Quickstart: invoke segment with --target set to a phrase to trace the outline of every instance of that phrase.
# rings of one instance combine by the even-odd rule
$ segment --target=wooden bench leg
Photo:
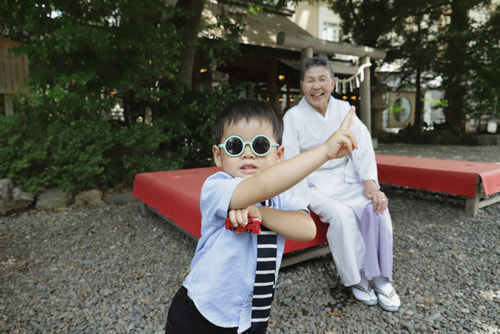
[[[473,197],[466,197],[465,210],[465,215],[469,217],[474,217],[478,214],[480,199],[481,187],[482,187],[480,178],[478,175],[476,182],[475,196]]]
[[[142,215],[148,218],[150,218],[154,216],[155,214],[147,204],[143,203],[142,203],[141,207],[141,211]]]
[[[478,176],[476,187],[475,197],[466,197],[465,211],[465,215],[469,217],[475,217],[478,213],[478,209],[500,202],[500,193],[493,194],[487,198],[481,200],[482,183]]]
[[[479,197],[477,193],[475,197],[466,197],[465,210],[465,216],[471,217],[475,217],[477,215],[479,208]]]

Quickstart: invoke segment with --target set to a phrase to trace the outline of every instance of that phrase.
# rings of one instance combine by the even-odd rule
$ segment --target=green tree
[[[402,85],[411,87],[415,87],[416,94],[415,107],[415,119],[414,128],[419,132],[423,127],[423,101],[422,86],[434,78],[432,71],[435,66],[436,55],[439,51],[436,35],[439,29],[435,24],[440,15],[436,9],[439,5],[432,1],[413,1],[411,2],[400,0],[394,3],[394,7],[398,9],[398,20],[395,20],[395,25],[392,29],[399,32],[399,38],[401,42],[397,44],[391,43],[391,39],[389,35],[385,35],[385,44],[388,44],[388,57],[384,60],[388,62],[394,61],[398,61],[400,65],[399,72],[395,74],[399,79]]]
[[[481,60],[474,57],[471,49],[477,36],[471,28],[471,19],[469,15],[470,10],[479,4],[490,1],[470,0],[451,0],[447,7],[449,11],[449,24],[442,37],[441,41],[445,49],[443,56],[440,60],[440,65],[435,71],[443,75],[443,86],[445,89],[445,98],[448,102],[448,106],[444,110],[447,124],[449,129],[456,132],[463,133],[465,126],[465,115],[470,112],[471,101],[468,95],[470,87],[468,81],[471,75],[471,71],[475,64]]]
[[[204,50],[199,35],[200,29],[204,28],[201,26],[202,16],[202,12],[206,4],[206,0],[177,0],[175,6],[176,10],[173,20],[177,30],[182,36],[183,46],[180,61],[180,67],[177,76],[178,81],[187,87],[192,87],[192,83],[194,63],[195,56],[197,51]],[[225,10],[224,8],[234,5],[244,5],[248,6],[248,15],[259,11],[264,7],[270,7],[277,10],[285,8],[288,4],[297,0],[243,0],[233,2],[229,0],[218,1],[220,12],[217,18],[220,30],[223,34],[222,38],[216,39],[216,43],[224,44],[224,48],[211,48],[211,51],[220,51],[218,52],[200,53],[201,56],[208,56],[207,63],[212,66],[223,65],[226,60],[231,59],[232,53],[228,54],[227,50],[236,49],[235,43],[245,27],[241,23],[243,16]]]
[[[491,55],[492,44],[498,43],[498,33],[495,38],[495,28],[481,30],[491,42],[477,43],[478,40],[484,40],[473,26],[469,13],[473,9],[490,6],[491,0],[431,0],[427,1],[405,0],[384,1],[368,0],[327,0],[332,8],[339,12],[343,20],[345,33],[351,36],[355,43],[382,48],[389,50],[386,61],[398,60],[404,64],[399,75],[403,83],[412,82],[419,88],[427,78],[421,76],[426,72],[443,78],[442,88],[448,101],[447,106],[444,110],[448,128],[456,132],[463,133],[466,114],[471,112],[470,107],[477,105],[471,102],[470,94],[474,89],[470,83],[481,81],[478,76],[486,75],[486,72],[495,72],[490,58],[486,59],[480,55],[487,53]],[[495,92],[490,90],[488,101],[494,100]],[[485,72],[474,70],[485,66],[488,68]],[[417,115],[418,127],[421,128],[420,115]],[[417,106],[419,112],[422,106]],[[493,22],[489,26],[496,26]]]
[[[470,81],[470,95],[473,102],[474,112],[470,115],[479,122],[487,115],[491,117],[500,118],[500,69],[498,65],[500,62],[500,45],[498,37],[500,34],[500,6],[497,6],[485,24],[477,26],[474,30],[474,33],[477,37],[475,45],[471,49],[471,57],[478,60],[471,69],[471,75],[468,81]],[[479,126],[478,130],[482,129]]]
[[[131,1],[122,0],[110,2],[92,1],[59,1],[55,0],[35,1],[16,1],[2,0],[2,12],[0,19],[4,22],[3,35],[24,44],[18,51],[28,54],[30,63],[30,83],[32,90],[46,92],[46,102],[50,104],[56,115],[74,113],[76,118],[84,112],[99,113],[122,101],[128,124],[132,124],[140,113],[137,103],[140,102],[143,110],[148,106],[155,108],[159,101],[164,101],[170,92],[155,89],[160,81],[174,78],[178,70],[181,40],[173,24],[164,18],[172,15],[174,9],[161,0]],[[63,109],[54,107],[60,102],[54,100],[51,91],[63,87],[68,92],[74,92],[82,99],[81,104],[91,109],[85,110],[79,108]]]
[[[385,47],[382,43],[381,37],[390,32],[396,23],[398,17],[394,15],[394,11],[391,0],[366,0],[362,1],[350,0],[326,0],[332,10],[340,15],[343,21],[342,27],[344,35],[349,36],[353,42],[359,45],[364,45],[374,47]]]
[[[0,33],[4,37],[23,43],[16,51],[28,54],[30,68],[29,95],[18,94],[13,117],[0,117],[0,177],[11,177],[34,194],[45,187],[57,185],[72,193],[88,187],[106,188],[132,184],[134,175],[139,172],[210,165],[211,125],[210,121],[225,103],[235,99],[238,95],[228,86],[213,91],[196,94],[177,81],[184,45],[183,36],[175,26],[174,16],[188,14],[162,0],[131,1],[127,0],[112,1],[0,0]],[[220,48],[236,51],[234,40],[204,39],[198,45],[206,54],[206,59],[217,62],[227,55]],[[123,106],[124,120],[110,120],[110,110],[117,105]],[[222,20],[227,35],[238,33],[238,26]],[[153,115],[153,126],[136,121],[150,117],[149,110]]]

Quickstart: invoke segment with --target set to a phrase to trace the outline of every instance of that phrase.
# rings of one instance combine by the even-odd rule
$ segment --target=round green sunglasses
[[[227,154],[231,157],[237,157],[241,155],[244,151],[246,145],[249,145],[253,153],[258,156],[265,156],[271,151],[272,147],[277,147],[280,145],[277,143],[273,143],[270,138],[265,135],[258,135],[253,138],[250,142],[246,142],[239,136],[234,135],[227,138],[223,144],[219,144],[218,147],[223,148]]]

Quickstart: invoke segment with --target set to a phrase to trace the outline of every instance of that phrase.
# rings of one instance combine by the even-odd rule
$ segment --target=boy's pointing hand
[[[325,149],[327,153],[329,159],[339,158],[351,154],[354,150],[358,148],[358,145],[356,137],[352,129],[354,124],[353,117],[355,113],[355,107],[352,105],[348,113],[341,124],[339,129],[332,134],[329,138],[324,144]]]

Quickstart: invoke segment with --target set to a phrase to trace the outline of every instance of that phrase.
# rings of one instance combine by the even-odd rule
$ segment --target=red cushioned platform
[[[486,196],[500,192],[500,165],[492,163],[432,159],[377,154],[376,158],[378,167],[379,179],[381,183],[391,184],[472,197],[476,195],[476,183],[479,176]],[[202,168],[137,174],[134,181],[133,195],[166,217],[170,218],[181,228],[195,237],[200,238],[201,217],[199,205],[201,188],[204,181],[208,176],[221,169],[214,167]],[[300,242],[287,240],[285,246],[285,253],[308,248],[326,243],[326,232],[328,225],[321,222],[317,216],[312,214],[317,226],[317,235],[315,239],[309,242]]]
[[[202,185],[206,178],[221,169],[214,167],[170,171],[146,173],[137,174],[134,182],[133,195],[137,197],[143,202],[165,216],[173,220],[173,222],[187,232],[198,238],[201,236],[201,215],[199,205],[201,189]],[[285,253],[316,246],[327,242],[326,237],[327,224],[320,222],[317,216],[313,215],[317,226],[317,234],[314,240],[307,242],[300,242],[287,239],[285,246]]]
[[[377,154],[376,157],[380,182],[390,184],[398,185],[471,197],[475,197],[477,177],[480,177],[483,185],[485,195],[489,195],[500,192],[500,164],[479,162],[435,159],[408,157],[391,155]]]

